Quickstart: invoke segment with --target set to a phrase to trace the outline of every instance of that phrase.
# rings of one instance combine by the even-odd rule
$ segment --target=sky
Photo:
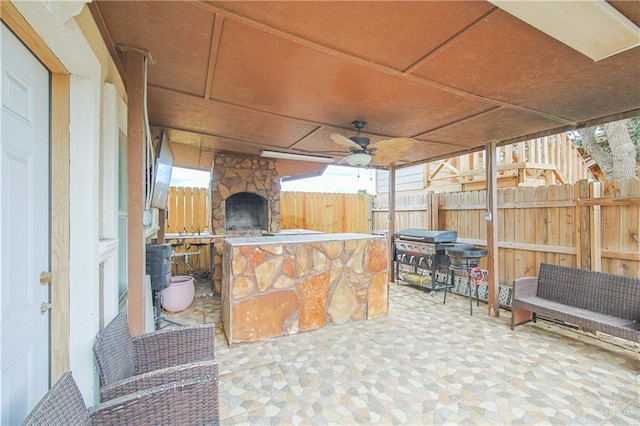
[[[172,167],[170,186],[183,187],[197,187],[206,188],[209,186],[210,174],[208,171],[204,171],[177,167]]]
[[[288,181],[283,181],[281,185],[281,191],[316,192],[347,193],[356,193],[361,190],[365,190],[370,194],[375,194],[375,171],[370,169],[365,169],[341,166],[329,165],[322,176]],[[170,186],[195,187],[208,187],[210,178],[209,172],[183,168],[173,167]]]
[[[329,165],[323,174],[317,177],[287,181],[281,182],[281,191],[316,192],[349,193],[356,193],[361,190],[365,190],[370,194],[375,194],[375,171],[371,169],[356,168],[350,167]]]

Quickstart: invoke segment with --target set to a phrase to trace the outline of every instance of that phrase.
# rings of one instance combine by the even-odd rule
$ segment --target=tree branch
[[[595,133],[597,126],[586,128],[576,130],[580,135],[582,141],[582,145],[586,153],[597,163],[608,179],[610,179],[613,172],[613,161],[610,154],[603,148],[599,145],[595,137]]]

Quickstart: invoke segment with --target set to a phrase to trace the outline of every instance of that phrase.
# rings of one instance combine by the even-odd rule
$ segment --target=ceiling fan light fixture
[[[348,155],[344,158],[347,163],[352,166],[359,167],[367,166],[371,162],[372,158],[370,154],[362,152],[355,152],[357,153],[352,153]]]

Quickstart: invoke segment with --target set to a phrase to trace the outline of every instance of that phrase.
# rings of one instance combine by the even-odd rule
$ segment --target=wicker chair
[[[144,390],[100,404],[94,407],[87,408],[80,392],[70,372],[66,372],[61,378],[47,393],[25,420],[24,425],[136,425],[167,424],[193,425],[210,424],[215,425],[219,424],[217,389],[217,375],[171,383]]]
[[[166,383],[209,375],[217,365],[214,359],[214,325],[192,326],[158,331],[135,337],[131,337],[125,312],[123,311],[114,318],[98,336],[93,348],[99,370],[101,383],[100,396],[102,402],[127,394]]]

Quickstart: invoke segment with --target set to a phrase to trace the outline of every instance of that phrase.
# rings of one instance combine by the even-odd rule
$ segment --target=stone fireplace
[[[222,263],[223,237],[247,236],[268,233],[276,233],[280,231],[280,180],[276,170],[275,160],[245,157],[229,154],[215,154],[212,172],[211,204],[213,234],[220,237],[214,244],[213,267],[213,283],[215,292],[220,292],[222,280]]]
[[[225,202],[225,228],[227,232],[244,231],[267,231],[268,219],[268,201],[264,198],[254,193],[246,192],[242,192],[230,196]]]
[[[212,208],[212,226],[215,234],[228,236],[228,234],[239,235],[257,234],[265,232],[274,233],[280,231],[280,183],[274,160],[243,157],[226,154],[217,154],[214,159],[211,200]],[[232,214],[238,214],[238,217],[232,216],[231,221],[231,226],[227,226],[227,204],[231,204]],[[248,225],[251,216],[263,215],[259,220],[260,225]],[[233,222],[238,220],[243,223],[240,228],[246,227],[247,229],[230,229],[239,224]]]

